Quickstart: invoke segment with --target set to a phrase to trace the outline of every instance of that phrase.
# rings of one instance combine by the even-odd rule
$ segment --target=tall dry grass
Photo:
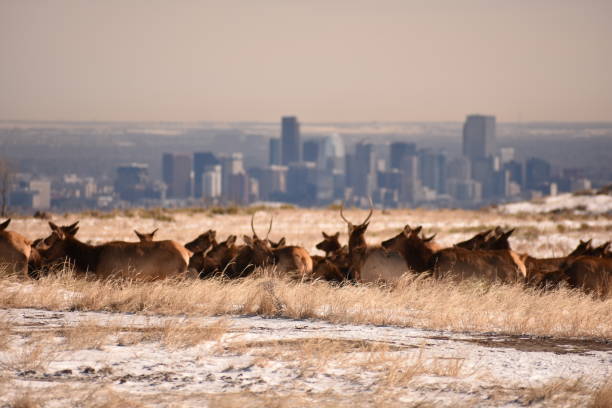
[[[323,282],[296,282],[271,276],[265,272],[256,277],[231,281],[218,279],[204,280],[171,280],[148,283],[137,282],[95,281],[80,279],[67,271],[35,281],[24,282],[15,277],[0,278],[0,308],[41,308],[53,310],[105,311],[146,313],[168,315],[180,314],[206,316],[223,315],[246,315],[279,316],[299,319],[312,318],[338,323],[389,325],[458,331],[481,331],[516,334],[612,339],[612,299],[598,300],[581,292],[564,289],[544,292],[517,285],[493,285],[475,281],[458,283],[428,279],[406,279],[393,287],[358,285],[333,286]]]

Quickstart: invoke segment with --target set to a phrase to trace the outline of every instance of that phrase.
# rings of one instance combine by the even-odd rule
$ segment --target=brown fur
[[[10,223],[11,218],[0,224],[0,265],[6,265],[8,273],[17,273],[24,277],[28,277],[28,263],[31,253],[31,244],[29,240],[17,232],[11,231],[6,231],[6,229]]]
[[[193,253],[201,252],[205,252],[212,246],[215,241],[216,231],[212,230],[208,230],[197,237],[195,239],[184,245],[186,249],[187,249]]]
[[[64,233],[61,229],[52,227],[53,232],[39,247],[40,254],[47,264],[66,259],[73,264],[77,273],[91,274],[94,278],[124,278],[148,281],[174,277],[185,277],[189,260],[191,253],[180,244],[174,241],[138,242],[111,242],[100,245],[91,245],[81,242],[72,235]]]
[[[205,256],[201,253],[197,254],[201,256],[201,266],[198,270],[200,278],[205,278],[213,276],[217,274],[223,273],[239,251],[239,247],[235,246],[236,237],[235,235],[231,235],[224,241],[220,243],[215,243]],[[195,253],[192,258],[197,257]]]
[[[526,272],[525,267],[518,255],[509,250],[473,250],[457,247],[448,248],[437,251],[433,250],[418,234],[421,228],[412,229],[407,224],[403,231],[396,236],[382,243],[383,248],[401,253],[408,267],[417,272],[432,271],[434,277],[439,278],[449,276],[460,279],[475,278],[483,278],[489,281],[510,282],[524,281]]]
[[[612,293],[612,259],[599,257],[587,256],[581,256],[567,262],[563,270],[568,277],[568,282],[571,287],[581,289],[587,292],[596,294],[602,297],[605,297]]]

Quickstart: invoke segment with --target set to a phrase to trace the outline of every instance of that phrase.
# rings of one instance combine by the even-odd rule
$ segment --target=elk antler
[[[347,220],[343,214],[344,202],[342,202],[340,209],[340,215],[341,217],[347,224],[352,225],[352,224],[348,219]]]
[[[272,214],[270,221],[269,228],[266,235],[265,239],[267,240],[270,232],[271,232],[273,221],[273,216]]]
[[[373,214],[374,206],[372,201],[371,196],[368,196],[370,207],[370,211],[368,215],[365,220],[364,220],[362,224],[364,224],[368,222]]]
[[[251,226],[254,238],[255,237],[257,237],[257,236],[254,226],[254,219],[255,213],[253,213],[251,219]]]

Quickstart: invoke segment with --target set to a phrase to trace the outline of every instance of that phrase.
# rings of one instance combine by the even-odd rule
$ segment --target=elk
[[[305,248],[298,246],[287,246],[285,238],[283,236],[276,244],[269,240],[274,258],[274,263],[278,271],[282,273],[293,272],[297,272],[300,276],[302,278],[310,277],[313,272],[313,261],[309,253]]]
[[[216,235],[216,231],[212,230],[208,230],[197,237],[193,240],[189,242],[184,245],[186,249],[187,249],[193,253],[202,252],[206,252],[215,242]]]
[[[406,263],[400,254],[394,251],[390,252],[379,246],[371,246],[367,245],[364,235],[369,225],[369,221],[373,213],[373,205],[370,198],[370,212],[364,221],[360,224],[355,225],[346,218],[343,213],[344,203],[340,209],[340,217],[347,223],[349,240],[348,247],[349,274],[355,281],[364,283],[373,282],[391,282],[396,281],[408,271]]]
[[[156,233],[159,229],[157,228],[149,233],[141,233],[135,229],[134,232],[137,236],[138,237],[140,242],[152,242]]]
[[[242,236],[245,243],[238,251],[231,264],[231,267],[226,269],[226,275],[231,278],[237,278],[247,276],[253,272],[258,267],[263,267],[268,265],[272,265],[274,261],[274,257],[268,236],[271,231],[272,225],[272,220],[271,218],[269,228],[264,239],[260,239],[257,234],[254,227],[254,219],[255,213],[251,218],[251,227],[253,234],[252,238],[246,235]]]
[[[214,275],[218,273],[223,273],[239,251],[239,247],[235,246],[236,236],[231,234],[226,240],[219,243],[215,242],[209,251],[205,254],[201,252],[194,254],[190,260],[190,269],[193,268],[198,272],[200,278],[206,278]]]
[[[604,298],[612,293],[612,258],[606,257],[599,257],[584,255],[568,261],[563,267],[563,272],[568,278],[568,283],[570,287],[581,289],[589,293],[592,293]]]
[[[523,281],[526,273],[525,267],[518,254],[508,250],[472,250],[456,247],[434,250],[419,234],[421,227],[413,229],[408,225],[396,236],[383,242],[382,246],[389,250],[394,250],[401,253],[408,267],[417,272],[432,271],[434,277],[439,278],[449,276],[456,279],[477,278],[485,278],[490,281],[510,282]]]
[[[330,236],[322,231],[323,240],[316,245],[316,248],[325,252],[325,257],[317,256],[312,256],[313,264],[313,277],[316,279],[322,279],[330,281],[341,281],[346,280],[349,276],[349,266],[348,247],[342,246],[339,241],[339,232]]]
[[[525,264],[527,271],[527,283],[537,287],[548,287],[557,286],[562,283],[569,281],[569,276],[563,270],[563,265],[569,261],[583,255],[588,255],[592,253],[593,249],[591,245],[592,240],[584,241],[580,240],[576,248],[569,254],[563,257],[541,258],[535,258],[528,255],[525,258]]]
[[[0,265],[6,265],[8,272],[18,273],[25,277],[28,277],[28,264],[31,253],[31,242],[19,233],[12,231],[6,231],[7,228],[12,220],[10,218],[0,224]]]
[[[96,278],[104,279],[113,277],[135,279],[148,281],[172,277],[185,277],[191,252],[176,241],[130,242],[114,241],[99,245],[91,245],[80,241],[75,237],[78,230],[78,226],[69,231],[59,227],[50,221],[51,234],[38,244],[37,248],[47,264],[66,259],[74,266],[77,273],[88,274]]]

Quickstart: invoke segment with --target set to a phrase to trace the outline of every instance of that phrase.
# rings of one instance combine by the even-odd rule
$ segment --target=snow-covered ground
[[[548,196],[534,201],[520,202],[508,204],[499,207],[501,211],[509,214],[528,213],[544,213],[554,211],[565,210],[574,211],[581,214],[606,214],[612,212],[612,195],[596,194],[598,195],[574,195],[570,193],[566,193],[553,196]]]
[[[251,407],[263,396],[275,395],[278,401],[299,396],[303,406],[331,399],[342,405],[342,400],[357,401],[359,406],[377,405],[384,395],[401,404],[414,404],[425,400],[436,406],[522,406],[526,405],[583,406],[587,403],[584,393],[612,375],[612,344],[604,342],[505,336],[469,333],[455,333],[383,326],[331,324],[319,321],[241,317],[186,318],[91,312],[58,312],[30,309],[0,310],[0,320],[10,323],[11,332],[0,355],[4,383],[0,390],[0,404],[12,401],[25,392],[46,402],[45,407],[63,407],[77,403],[82,390],[101,398],[108,394],[152,406],[216,406],[215,399],[248,394]],[[170,320],[176,329],[195,324],[205,326],[219,324],[226,328],[217,339],[172,346],[156,339],[132,343],[122,340],[128,333],[155,327],[167,328]],[[587,386],[583,390],[565,394],[561,385],[558,396],[529,402],[527,394],[561,379],[566,385],[578,380]],[[35,352],[31,347],[31,339],[46,334],[48,361],[36,367],[18,366],[14,360]],[[110,328],[121,327],[123,331],[106,336],[100,334],[88,339],[85,328],[94,324]],[[86,339],[68,344],[65,331],[76,327]]]

